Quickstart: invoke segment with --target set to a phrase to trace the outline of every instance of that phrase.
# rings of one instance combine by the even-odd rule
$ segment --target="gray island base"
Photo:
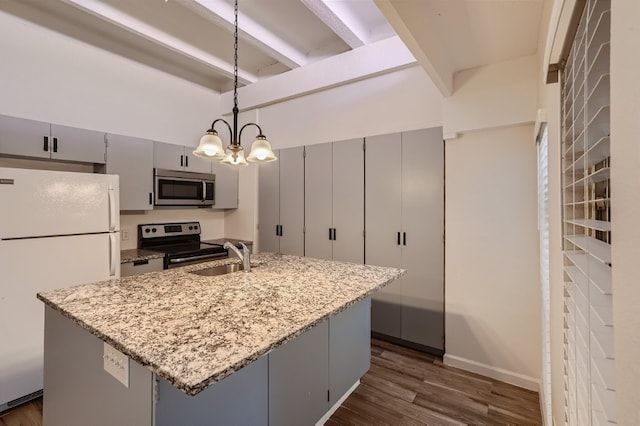
[[[403,275],[402,270],[269,254],[256,254],[253,259],[257,267],[250,273],[238,272],[216,277],[204,277],[190,272],[234,261],[218,261],[38,294],[45,305],[44,421],[46,425],[311,425],[324,422],[331,411],[355,388],[370,365],[370,293]]]

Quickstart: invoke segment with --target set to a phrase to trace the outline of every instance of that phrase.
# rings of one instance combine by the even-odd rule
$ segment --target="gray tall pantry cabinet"
[[[359,263],[364,263],[364,161],[363,138],[346,141],[313,145],[305,148],[305,230],[305,255],[310,257]]]
[[[407,269],[407,275],[373,294],[371,311],[371,329],[377,336],[439,354],[444,352],[444,146],[441,127],[371,137],[361,139],[284,149],[277,152],[278,161],[259,165],[259,250]]]
[[[275,151],[278,161],[260,164],[259,169],[259,251],[263,251],[304,256],[304,169],[303,146]]]
[[[366,138],[365,164],[366,176],[365,204],[366,220],[366,234],[365,251],[367,264],[405,268],[408,272],[404,277],[374,294],[372,302],[372,332],[419,345],[440,353],[444,350],[444,149],[441,127]]]

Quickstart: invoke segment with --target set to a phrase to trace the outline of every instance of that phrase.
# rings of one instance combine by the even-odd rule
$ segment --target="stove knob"
[[[145,230],[145,233],[149,233],[150,231],[149,227],[148,229],[147,227]]]
[[[154,233],[158,231],[157,230],[156,228],[152,228],[152,232]]]
[[[193,226],[189,226],[189,230],[193,230],[195,228]]]
[[[198,228],[198,226],[196,225],[194,225],[194,230],[197,230]]]

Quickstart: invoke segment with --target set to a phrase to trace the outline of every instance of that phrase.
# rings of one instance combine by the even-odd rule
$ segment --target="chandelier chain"
[[[237,108],[238,104],[238,96],[237,92],[238,82],[238,0],[235,1],[234,12],[235,21],[234,24],[234,107]]]

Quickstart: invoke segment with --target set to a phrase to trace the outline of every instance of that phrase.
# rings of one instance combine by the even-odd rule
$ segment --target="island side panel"
[[[324,321],[299,336],[276,349],[269,354],[269,425],[278,426],[295,426],[315,424],[328,410],[328,321]]]
[[[371,298],[369,297],[329,319],[329,378],[330,392],[329,407],[333,407],[343,396],[370,369],[371,349]]]
[[[58,312],[45,305],[44,370],[44,396],[43,419],[46,426],[96,425],[109,426],[119,424],[152,425],[152,375],[149,370],[130,360],[129,389],[124,386],[103,369],[103,342]]]
[[[163,379],[158,379],[158,399],[156,403],[156,426],[187,425],[240,425],[247,426],[268,424],[268,354],[257,360],[194,396],[189,396],[179,390]]]

